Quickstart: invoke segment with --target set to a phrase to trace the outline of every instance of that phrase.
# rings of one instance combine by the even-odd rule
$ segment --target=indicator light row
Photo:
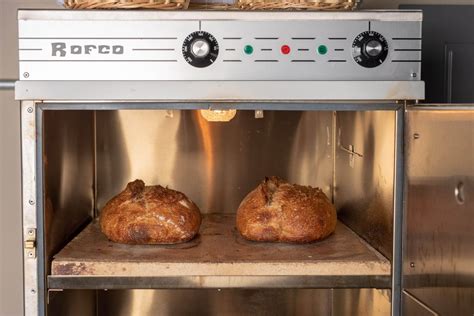
[[[327,54],[328,50],[327,46],[323,45],[319,45],[317,48],[317,50],[320,55],[324,55]],[[291,50],[290,46],[286,45],[282,45],[280,49],[280,50],[282,54],[286,55],[290,54]],[[250,55],[254,52],[254,49],[252,45],[245,45],[243,50],[245,54]]]

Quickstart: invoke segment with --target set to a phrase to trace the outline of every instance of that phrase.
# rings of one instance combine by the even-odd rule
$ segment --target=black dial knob
[[[372,31],[367,31],[358,35],[353,42],[352,47],[352,54],[355,61],[360,65],[367,68],[373,68],[378,66],[384,62],[387,57],[388,53],[388,46],[387,42],[384,37],[380,34],[376,32]]]
[[[202,31],[197,31],[188,35],[185,39],[183,43],[182,50],[183,55],[186,61],[190,64],[195,67],[201,68],[209,66],[217,59],[219,48],[217,41],[212,35],[206,32]]]

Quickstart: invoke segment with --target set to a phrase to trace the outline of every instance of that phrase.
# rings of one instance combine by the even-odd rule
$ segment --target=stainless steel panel
[[[407,114],[406,144],[407,164],[407,185],[406,198],[407,202],[406,221],[406,238],[404,242],[405,255],[404,262],[404,286],[409,293],[438,313],[449,315],[471,315],[474,311],[474,239],[474,197],[474,106],[470,105],[453,110],[450,106],[425,108],[421,107],[410,109]]]
[[[53,255],[58,252],[93,215],[94,195],[94,113],[90,111],[43,111],[43,160],[44,165],[43,173],[44,227],[45,257],[46,271],[49,272],[50,264]]]
[[[222,80],[376,80],[420,81],[421,47],[416,51],[404,51],[406,45],[400,39],[409,39],[408,43],[421,42],[421,21],[374,21],[372,16],[366,20],[337,20],[331,20],[329,14],[327,20],[312,20],[311,15],[326,16],[325,12],[308,14],[309,20],[297,20],[276,17],[272,20],[238,20],[227,17],[214,20],[206,18],[206,13],[202,12],[203,20],[191,19],[176,14],[176,20],[81,19],[59,20],[42,20],[28,19],[19,21],[19,71],[21,80]],[[357,64],[352,57],[352,44],[357,35],[367,31],[377,31],[385,37],[389,46],[387,59],[377,68],[366,68]],[[208,32],[216,38],[219,49],[215,62],[209,67],[199,68],[188,65],[182,53],[183,42],[188,35],[199,30]],[[288,45],[292,48],[290,54],[281,54],[281,45]],[[325,45],[328,53],[318,54],[318,45]],[[253,45],[253,53],[248,54],[244,52],[245,45]]]
[[[421,12],[347,12],[343,14],[324,12],[308,12],[289,15],[285,13],[226,12],[225,14],[213,12],[190,13],[181,11],[164,17],[160,14],[130,14],[126,16],[100,10],[94,14],[82,12],[72,13],[67,11],[59,12],[40,11],[36,13],[22,12],[19,16],[19,37],[20,75],[23,80],[408,80],[420,80],[420,52],[399,53],[397,41],[401,38],[417,39],[421,37]],[[390,48],[387,60],[376,69],[359,67],[351,57],[352,40],[359,34],[369,30],[380,31],[387,38]],[[186,63],[182,55],[181,47],[186,35],[201,29],[214,34],[219,44],[220,51],[216,61],[210,68],[195,68]],[[56,43],[75,48],[93,45],[96,49],[65,52],[58,58],[53,49]],[[120,52],[116,54],[102,53],[96,48],[100,45],[120,46]],[[290,55],[280,54],[280,46],[284,44],[292,45],[293,49]],[[255,45],[254,54],[248,55],[243,52],[243,47],[248,44]],[[317,54],[318,45],[326,45],[329,49],[327,54]],[[268,67],[268,61],[272,61],[272,67]]]
[[[19,100],[72,101],[76,100],[115,101],[123,101],[127,100],[138,101],[159,101],[163,102],[184,101],[280,101],[284,100],[299,101],[310,101],[349,100],[353,102],[372,100],[380,100],[384,102],[396,100],[419,100],[424,99],[424,82],[420,81],[204,81],[72,81],[17,81],[15,92],[15,98]]]
[[[52,289],[163,289],[209,289],[213,288],[242,289],[274,289],[278,288],[303,289],[309,289],[316,288],[321,289],[332,288],[358,288],[362,287],[382,289],[390,289],[390,275],[373,275],[311,276],[306,275],[302,276],[253,276],[245,275],[243,278],[241,275],[223,276],[208,275],[202,276],[186,276],[134,277],[118,276],[120,277],[108,276],[57,276],[53,275],[48,277],[48,287]]]
[[[332,290],[235,290],[130,290],[126,291],[120,290],[99,291],[98,304],[98,315],[128,316],[137,315],[153,315],[245,315],[331,315]]]
[[[373,316],[391,315],[390,310],[391,306],[390,299],[390,290],[366,289],[338,289],[333,291],[333,299],[331,315],[335,316],[358,315],[375,315]]]
[[[97,311],[97,296],[96,291],[91,290],[87,291],[79,290],[68,290],[66,291],[51,291],[49,294],[48,308],[47,315],[50,316],[98,316]]]
[[[424,304],[408,293],[404,291],[403,290],[402,305],[402,311],[404,316],[434,316],[439,315],[430,309]]]
[[[119,111],[97,111],[97,205],[99,209],[113,196],[122,190],[129,181],[139,178],[150,184],[162,184],[184,192],[197,203],[204,213],[234,213],[243,197],[259,183],[266,176],[276,175],[297,183],[321,187],[331,197],[331,191],[333,167],[332,150],[332,112],[265,111],[263,119],[256,119],[254,111],[238,111],[236,117],[231,121],[226,123],[206,121],[198,111],[176,110],[171,111],[159,110],[123,110]]]
[[[336,173],[335,200],[339,218],[388,258],[392,258],[393,222],[393,208],[395,152],[395,112],[387,111],[372,111],[368,112],[337,112],[336,151]]]
[[[28,233],[29,230],[37,231],[38,225],[36,214],[37,216],[36,163],[36,159],[37,155],[36,150],[37,146],[36,129],[36,107],[34,102],[25,101],[21,103],[21,124],[22,184],[23,242],[29,238]],[[25,248],[23,256],[24,282],[24,311],[25,315],[38,315],[40,310],[43,306],[43,290],[39,285],[39,279],[38,275],[39,269],[39,261],[36,251],[26,250]]]

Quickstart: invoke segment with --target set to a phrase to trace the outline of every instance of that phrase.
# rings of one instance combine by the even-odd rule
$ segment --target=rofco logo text
[[[68,45],[63,42],[56,42],[51,44],[52,46],[52,56],[59,57],[64,57],[69,54],[78,55],[88,55],[96,53],[99,54],[111,55],[109,54],[119,55],[124,54],[124,47],[121,45],[94,45],[90,44],[82,45]]]

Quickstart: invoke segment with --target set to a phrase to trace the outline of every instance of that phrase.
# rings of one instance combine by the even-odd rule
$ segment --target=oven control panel
[[[62,13],[51,11],[40,11],[45,14],[37,19],[19,19],[20,80],[276,80],[405,81],[420,80],[421,70],[421,13],[400,11],[348,12],[195,12],[118,12],[114,13],[101,11],[91,12],[68,11],[68,19],[56,17]]]

